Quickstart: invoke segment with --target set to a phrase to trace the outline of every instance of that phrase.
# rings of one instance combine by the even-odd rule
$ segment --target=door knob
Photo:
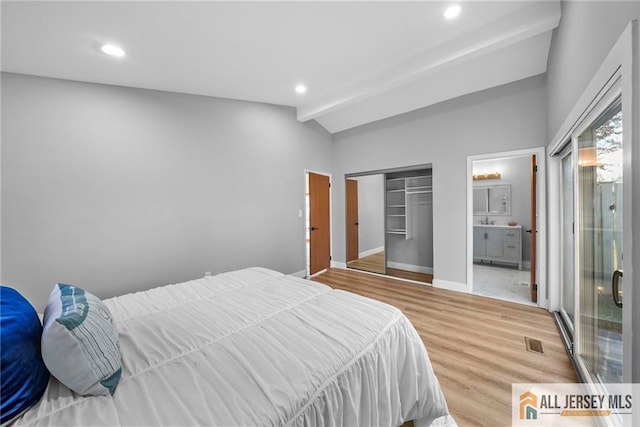
[[[318,230],[318,228],[317,227],[313,227],[313,226],[309,228],[311,232],[312,231]]]

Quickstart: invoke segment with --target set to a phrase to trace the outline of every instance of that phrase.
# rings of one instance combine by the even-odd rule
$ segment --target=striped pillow
[[[99,298],[75,286],[64,284],[57,284],[51,293],[44,314],[43,331],[41,344],[43,360],[52,375],[69,388],[80,395],[108,395],[114,393],[120,378],[122,365],[118,337],[118,332],[107,307]]]

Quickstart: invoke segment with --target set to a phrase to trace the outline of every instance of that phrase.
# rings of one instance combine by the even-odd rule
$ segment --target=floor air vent
[[[544,354],[542,343],[540,340],[524,336],[527,351],[533,352],[535,353]]]

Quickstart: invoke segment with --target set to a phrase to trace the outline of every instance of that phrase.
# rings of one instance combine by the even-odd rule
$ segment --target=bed
[[[393,426],[413,419],[415,425],[455,425],[421,339],[407,318],[395,307],[321,284],[262,268],[249,268],[104,300],[117,327],[122,360],[122,372],[115,393],[105,396],[82,396],[73,392],[52,377],[41,399],[12,423],[16,426],[30,425],[179,426],[204,425],[235,426]]]

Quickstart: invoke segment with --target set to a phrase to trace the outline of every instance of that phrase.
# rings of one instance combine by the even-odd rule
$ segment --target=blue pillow
[[[96,296],[78,287],[65,284],[57,284],[51,293],[44,314],[44,323],[42,337],[42,355],[45,363],[52,375],[69,388],[80,395],[109,395],[114,393],[121,376],[122,368],[118,332],[107,306]]]
[[[1,368],[0,379],[1,409],[0,423],[4,423],[10,420],[38,402],[47,387],[50,375],[43,361],[41,354],[41,340],[42,326],[36,311],[26,299],[15,290],[4,286],[0,286],[0,313],[1,323],[0,338]]]

